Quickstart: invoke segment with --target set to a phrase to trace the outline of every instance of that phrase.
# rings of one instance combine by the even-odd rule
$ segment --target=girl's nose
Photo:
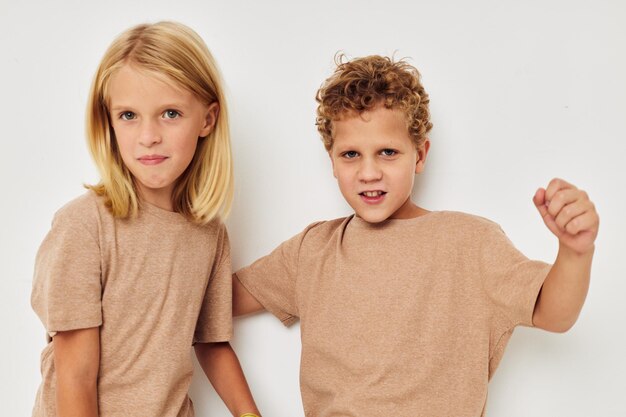
[[[139,137],[139,143],[146,147],[150,147],[162,141],[161,133],[158,128],[157,124],[150,121],[145,121],[142,126]]]

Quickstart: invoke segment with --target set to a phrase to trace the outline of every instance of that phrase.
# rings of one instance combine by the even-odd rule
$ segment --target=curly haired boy
[[[301,389],[305,414],[312,417],[451,416],[484,416],[488,384],[516,325],[533,326],[555,332],[567,331],[576,321],[587,292],[599,218],[586,193],[563,180],[553,179],[545,189],[539,187],[533,200],[546,226],[559,240],[559,253],[553,265],[530,260],[515,248],[497,224],[480,217],[453,211],[428,211],[410,201],[415,174],[422,173],[430,145],[429,100],[416,69],[404,62],[378,56],[370,56],[349,61],[339,60],[336,71],[318,90],[317,126],[330,157],[340,191],[355,213],[347,217],[314,223],[267,255],[237,272],[233,281],[234,313],[238,315],[267,309],[287,325],[300,319],[302,340]]]

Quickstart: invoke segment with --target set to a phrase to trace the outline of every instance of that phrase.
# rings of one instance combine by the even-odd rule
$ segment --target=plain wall
[[[558,242],[545,228],[531,201],[534,191],[558,175],[587,190],[598,207],[601,222],[589,296],[577,325],[566,334],[552,334],[532,329],[518,329],[490,386],[487,415],[515,417],[564,416],[626,416],[626,301],[626,278],[623,258],[626,204],[626,4],[622,1],[364,1],[106,1],[0,1],[0,93],[1,147],[0,328],[3,338],[0,347],[0,416],[28,416],[40,381],[39,355],[45,344],[44,329],[29,304],[34,256],[56,209],[83,192],[82,184],[99,180],[86,148],[84,137],[84,111],[91,78],[102,54],[115,36],[132,25],[164,19],[181,21],[195,29],[205,40],[220,65],[225,81],[231,113],[233,151],[236,165],[236,195],[234,209],[228,221],[235,268],[248,264],[316,220],[350,215],[350,209],[342,199],[314,125],[315,91],[334,68],[333,57],[339,49],[352,57],[379,53],[408,58],[420,71],[431,98],[432,144],[425,173],[417,178],[414,201],[425,208],[459,210],[481,215],[500,223],[514,243],[531,258],[553,261]],[[235,346],[263,414],[276,417],[303,416],[298,383],[300,344],[298,325],[287,329],[267,313],[236,321]],[[191,393],[199,417],[229,415],[197,366]]]

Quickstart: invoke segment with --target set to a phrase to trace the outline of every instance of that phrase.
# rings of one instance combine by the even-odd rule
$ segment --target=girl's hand
[[[593,250],[599,226],[599,217],[593,204],[585,191],[581,190],[561,179],[556,178],[551,181],[546,189],[539,188],[535,194],[533,201],[549,230],[558,238],[561,245],[580,255],[586,254]]]

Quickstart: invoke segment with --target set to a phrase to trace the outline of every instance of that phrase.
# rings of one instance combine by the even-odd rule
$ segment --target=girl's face
[[[125,65],[111,76],[109,88],[109,100],[110,118],[122,159],[134,178],[141,198],[149,203],[168,210],[172,210],[171,197],[176,181],[189,165],[194,155],[199,138],[208,135],[214,127],[219,110],[218,103],[206,105],[190,92],[184,89],[173,87],[174,83],[137,69],[131,65]]]

